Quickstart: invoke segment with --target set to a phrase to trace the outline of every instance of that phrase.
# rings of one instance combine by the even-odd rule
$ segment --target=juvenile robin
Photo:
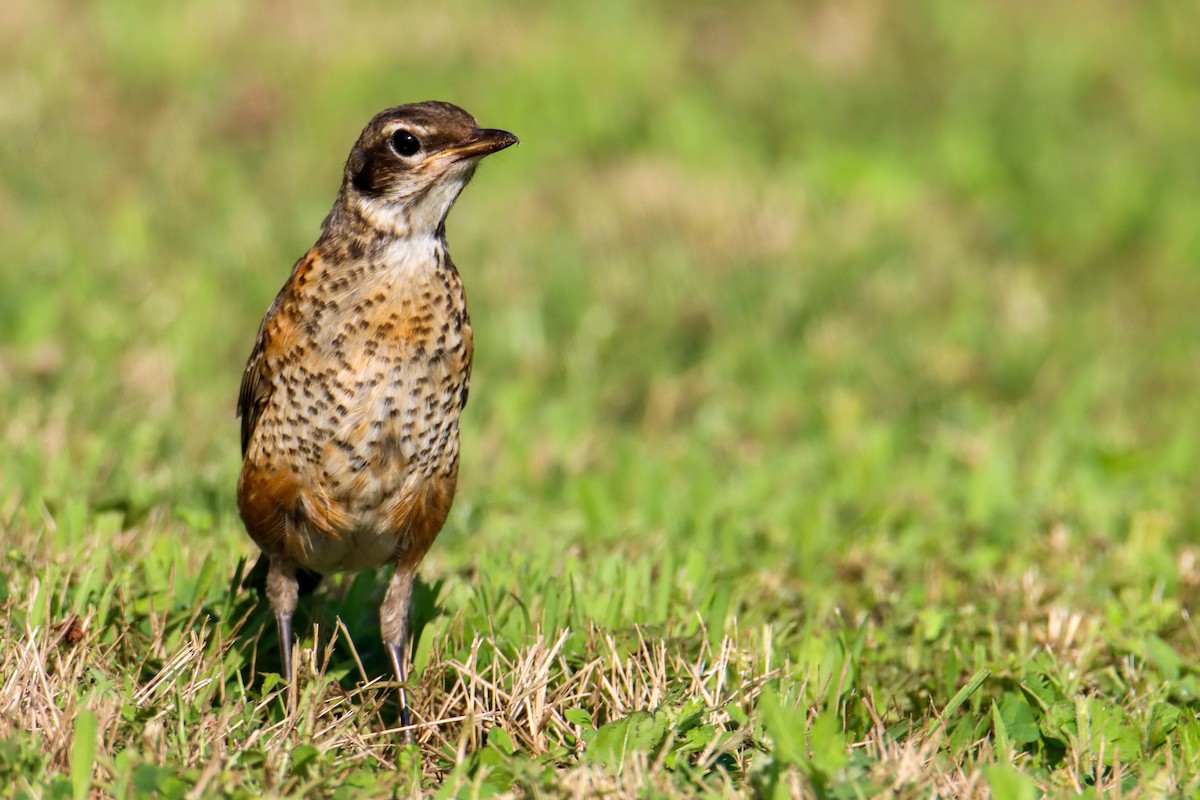
[[[482,158],[519,142],[507,131],[480,128],[468,112],[446,102],[425,102],[388,108],[369,121],[347,158],[341,188],[316,243],[298,262],[263,319],[238,394],[243,465],[238,484],[238,504],[247,532],[261,550],[259,569],[265,565],[265,593],[276,617],[283,670],[292,679],[292,622],[300,589],[331,573],[395,566],[380,611],[382,637],[400,688],[401,726],[411,724],[404,687],[408,612],[415,573],[447,517],[456,489],[459,448],[459,417],[468,395],[474,345],[463,285],[447,248],[444,220]]]

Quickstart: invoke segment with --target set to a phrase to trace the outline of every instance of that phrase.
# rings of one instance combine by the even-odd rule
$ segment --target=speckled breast
[[[402,558],[407,550],[424,552],[443,523],[453,497],[459,453],[459,417],[468,393],[472,354],[472,335],[461,281],[449,259],[441,253],[430,269],[384,269],[307,284],[321,289],[306,292],[304,282],[281,313],[296,323],[293,346],[274,352],[269,370],[274,386],[247,459],[280,485],[278,501],[287,511],[285,549],[300,565],[322,572],[362,569]]]

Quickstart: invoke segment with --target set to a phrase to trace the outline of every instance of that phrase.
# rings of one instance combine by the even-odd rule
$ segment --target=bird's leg
[[[382,639],[388,652],[399,688],[398,699],[400,710],[400,726],[405,729],[402,735],[405,743],[412,743],[412,732],[408,729],[411,722],[405,685],[406,677],[406,655],[405,650],[408,634],[408,617],[415,570],[398,565],[391,579],[380,610]]]
[[[288,683],[288,711],[294,711],[297,700],[292,661],[292,619],[297,606],[299,588],[295,565],[284,556],[272,554],[270,558],[266,583],[266,594],[276,618],[281,661],[281,673]]]
[[[292,651],[292,625],[293,613],[277,612],[276,616],[278,640],[281,658],[281,673],[290,683],[293,678]]]
[[[405,654],[403,645],[391,643],[385,643],[399,685],[398,690],[399,716],[400,726],[407,729],[411,723],[410,713],[407,702],[407,693],[404,683],[406,679]],[[412,737],[411,731],[405,730],[403,734],[406,741],[411,741]]]

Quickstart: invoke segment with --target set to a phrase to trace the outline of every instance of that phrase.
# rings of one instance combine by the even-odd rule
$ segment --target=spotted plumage
[[[278,620],[285,673],[291,678],[291,620],[304,576],[396,565],[381,611],[381,629],[399,680],[403,683],[409,597],[417,568],[444,523],[454,497],[458,471],[459,417],[469,391],[473,343],[463,284],[446,247],[445,217],[482,157],[516,143],[516,137],[504,131],[479,128],[470,114],[448,103],[426,102],[381,111],[364,129],[347,160],[341,190],[313,248],[299,260],[263,320],[243,378],[238,404],[244,463],[237,488],[241,516],[266,565],[266,593]],[[407,707],[402,693],[402,723],[408,725]]]

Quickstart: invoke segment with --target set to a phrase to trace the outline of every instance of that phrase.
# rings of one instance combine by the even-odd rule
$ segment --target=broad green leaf
[[[1041,730],[1045,736],[1069,743],[1076,738],[1078,729],[1075,703],[1064,700],[1052,704],[1040,725]]]
[[[310,768],[317,760],[320,754],[319,750],[314,746],[307,744],[302,744],[295,747],[291,752],[292,772],[296,776],[305,777],[308,775]]]
[[[808,762],[804,744],[807,731],[805,714],[799,708],[784,703],[775,687],[769,684],[764,689],[759,698],[757,707],[762,717],[764,731],[774,742],[773,756],[785,764],[802,765]]]
[[[489,747],[496,750],[505,755],[512,755],[514,751],[514,746],[511,738],[508,733],[498,726],[489,729],[487,737],[487,743]]]
[[[641,711],[636,711],[627,716],[601,726],[591,738],[585,753],[585,760],[595,763],[601,763],[620,766],[630,752],[649,752],[657,747],[661,742],[668,729],[668,725],[665,715]]]
[[[593,727],[593,721],[591,715],[586,711],[580,708],[572,708],[564,711],[564,717],[569,723],[587,728]]]
[[[991,792],[992,800],[1036,800],[1041,794],[1032,779],[1018,771],[1009,764],[996,764],[984,768],[984,774]]]
[[[1009,739],[1018,746],[1038,741],[1041,737],[1040,731],[1032,709],[1023,694],[1015,692],[1007,692],[1002,699],[1000,706],[1000,711]]]

